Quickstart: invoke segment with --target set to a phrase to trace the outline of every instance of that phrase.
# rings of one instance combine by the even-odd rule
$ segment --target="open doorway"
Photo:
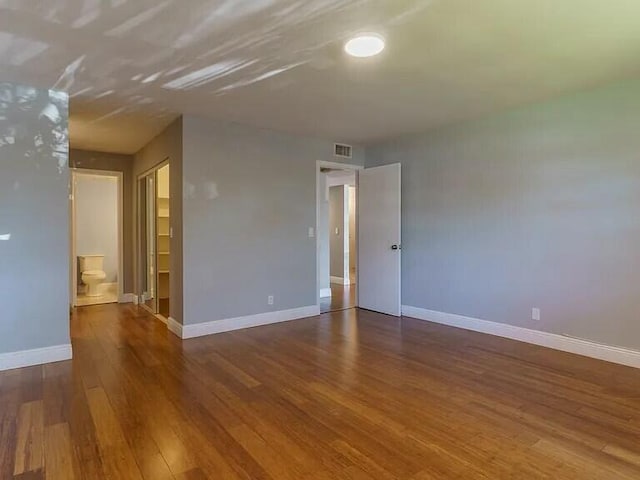
[[[123,270],[122,195],[122,172],[72,169],[71,221],[71,261],[72,305],[77,307],[113,303],[117,303],[123,294],[122,274]]]
[[[170,217],[170,167],[167,161],[138,177],[138,239],[139,283],[140,287],[139,298],[142,305],[165,321],[170,317],[170,240],[171,236]]]
[[[396,317],[401,316],[401,250],[401,207],[402,171],[400,163],[367,168],[331,162],[317,161],[317,267],[318,305],[321,313],[354,308],[366,309]],[[341,264],[339,255],[337,268],[331,266],[331,245],[337,241],[338,245],[334,250],[345,252]],[[331,214],[331,197],[338,198],[335,216]],[[310,237],[314,233],[311,228]]]
[[[356,168],[339,164],[329,164],[322,162],[319,166],[318,233],[318,260],[320,308],[321,313],[344,310],[357,307],[357,193]]]

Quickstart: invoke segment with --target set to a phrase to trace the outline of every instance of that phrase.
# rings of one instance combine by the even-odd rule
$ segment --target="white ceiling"
[[[0,79],[68,90],[71,95],[71,140],[74,147],[124,153],[135,152],[180,113],[196,114],[295,133],[357,143],[366,143],[418,131],[572,91],[640,75],[640,0],[125,0],[0,0]],[[388,38],[388,48],[381,57],[365,60],[348,59],[342,52],[343,40],[360,31],[378,31]]]

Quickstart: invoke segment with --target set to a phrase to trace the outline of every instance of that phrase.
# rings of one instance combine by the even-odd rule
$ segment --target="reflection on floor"
[[[347,286],[336,284],[331,284],[332,297],[321,298],[320,305],[321,313],[325,313],[333,311],[338,311],[353,308],[356,306],[356,285],[354,284]]]
[[[352,309],[310,318],[183,341],[167,331],[165,325],[134,305],[109,305],[75,310],[70,321],[74,360],[0,373],[0,478],[4,480],[197,479],[347,479],[636,480],[640,478],[639,401],[640,370],[459,329]]]
[[[88,297],[78,291],[78,295],[76,305],[79,306],[86,306],[104,304],[113,303],[117,303],[118,301],[117,284],[113,284],[109,285],[105,285],[101,286],[102,294],[98,297]]]

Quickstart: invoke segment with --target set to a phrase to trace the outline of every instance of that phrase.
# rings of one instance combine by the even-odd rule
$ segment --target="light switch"
[[[309,238],[314,238],[315,236],[315,229],[313,227],[309,227],[308,234]]]
[[[335,234],[337,237],[340,233],[339,234],[339,229],[337,226],[335,229]]]

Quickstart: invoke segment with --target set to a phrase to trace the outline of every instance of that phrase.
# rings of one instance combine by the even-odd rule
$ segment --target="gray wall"
[[[71,149],[69,160],[72,168],[123,172],[123,255],[124,271],[122,275],[123,279],[123,293],[134,293],[135,289],[134,278],[134,206],[134,194],[135,184],[133,174],[134,156],[126,155]]]
[[[133,199],[137,198],[137,177],[166,160],[170,162],[170,225],[173,231],[170,247],[171,251],[170,262],[170,316],[182,324],[183,312],[183,251],[182,236],[183,228],[182,205],[183,189],[182,178],[183,150],[183,121],[181,117],[176,120],[135,155],[133,170]],[[138,280],[141,274],[137,256],[137,248],[134,248],[134,273],[136,294],[142,293]],[[137,200],[133,208],[133,219],[137,218]],[[136,227],[134,228],[134,246],[138,243]]]
[[[333,161],[333,142],[287,135],[271,131],[218,122],[190,116],[184,118],[184,149],[183,164],[184,186],[184,324],[192,324],[317,304],[316,238],[308,238],[308,228],[316,226],[316,162],[320,160]],[[354,163],[364,162],[362,149],[355,149]],[[268,295],[275,295],[275,305],[267,306]]]
[[[69,221],[68,118],[68,99],[66,94],[0,82],[0,304],[2,311],[0,318],[0,353],[4,353],[69,344],[69,250],[70,246]]]
[[[579,337],[603,343],[640,349],[640,82],[636,81],[562,98],[549,102],[379,145],[367,150],[367,166],[398,162],[403,164],[403,304]],[[532,306],[542,309],[541,322],[530,320]]]
[[[75,199],[76,221],[76,256],[89,255],[104,255],[103,270],[106,275],[104,283],[113,283],[118,282],[119,257],[118,252],[118,183],[115,177],[84,175],[76,176]],[[81,273],[79,269],[76,283],[81,284]]]
[[[345,242],[345,234],[349,234],[345,230],[345,201],[349,201],[345,197],[345,185],[335,186],[329,188],[329,224],[330,254],[330,276],[344,278]],[[336,235],[336,228],[338,233]]]

